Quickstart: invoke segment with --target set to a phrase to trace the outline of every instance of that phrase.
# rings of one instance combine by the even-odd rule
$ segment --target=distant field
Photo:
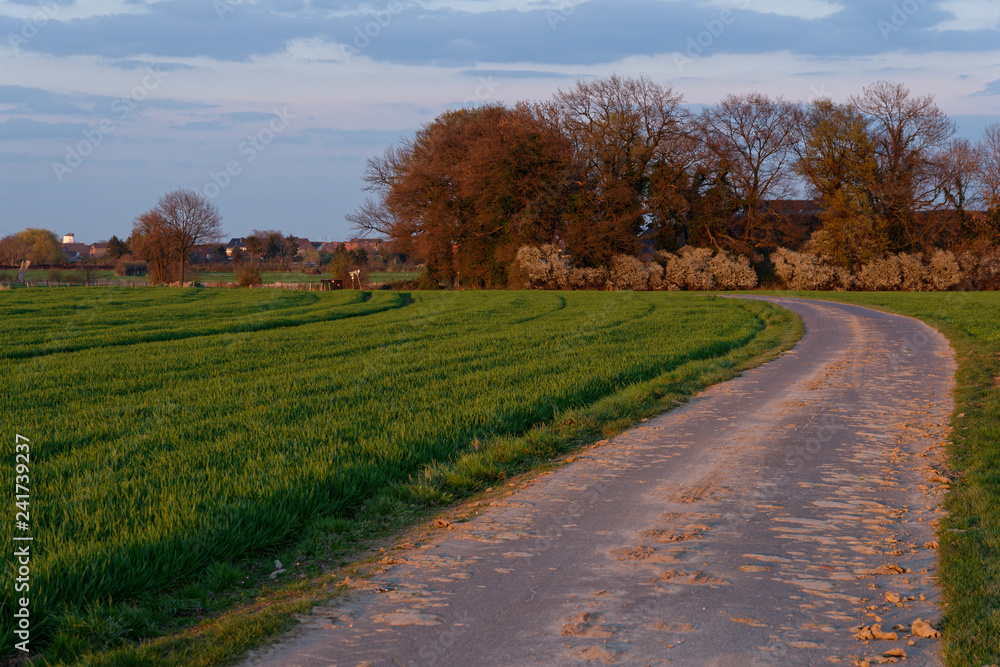
[[[358,519],[397,515],[404,506],[435,504],[495,483],[528,464],[662,410],[707,384],[724,379],[794,338],[794,319],[770,305],[675,293],[543,292],[305,292],[106,288],[85,290],[16,290],[0,295],[0,417],[8,428],[31,439],[31,530],[36,548],[31,564],[32,646],[48,646],[50,659],[124,665],[122,657],[99,660],[91,653],[124,647],[218,608],[250,578],[247,557],[262,559],[289,541],[309,534],[320,552]],[[3,572],[2,642],[12,647],[12,569]],[[132,664],[147,664],[153,649],[130,648]],[[14,526],[4,521],[0,541],[10,545]],[[13,489],[13,467],[3,466],[4,488]]]
[[[331,278],[329,274],[317,275],[300,272],[263,272],[262,279],[265,284],[280,282],[287,283],[309,283]],[[420,271],[400,271],[398,272],[371,272],[366,279],[369,284],[416,280],[420,275]],[[131,283],[144,283],[148,280],[147,276],[116,276],[113,270],[95,271],[92,279],[116,281]],[[196,272],[197,280],[203,283],[231,282],[235,280],[235,272]],[[26,273],[26,282],[43,282],[52,280],[50,269],[29,269]],[[61,282],[77,282],[82,280],[82,274],[77,270],[63,270],[58,273],[62,274]],[[13,280],[17,272],[9,270],[0,273],[0,282],[8,282]]]
[[[93,272],[92,279],[103,280],[112,280],[126,282],[143,282],[147,280],[146,276],[130,276],[122,277],[116,276],[114,270],[100,270]],[[52,280],[52,270],[46,269],[28,269],[25,274],[25,281],[30,282],[46,282]],[[83,274],[77,269],[56,270],[60,276],[59,282],[75,282],[83,280]],[[12,282],[17,274],[16,270],[0,271],[0,282]]]
[[[367,278],[370,283],[380,283],[400,281],[406,281],[415,280],[420,277],[421,272],[417,271],[405,272],[407,271],[401,271],[397,272],[373,272],[369,274]]]

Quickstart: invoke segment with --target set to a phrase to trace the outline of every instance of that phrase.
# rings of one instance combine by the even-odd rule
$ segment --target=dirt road
[[[862,659],[897,660],[905,653],[909,665],[940,665],[939,640],[910,635],[915,619],[936,621],[941,614],[936,586],[936,526],[945,480],[941,475],[942,447],[952,406],[953,354],[943,337],[917,321],[840,304],[774,299],[802,316],[808,332],[799,346],[779,359],[701,394],[687,405],[579,454],[575,461],[481,507],[469,521],[438,527],[417,543],[389,553],[376,580],[359,582],[346,603],[319,609],[279,645],[250,658],[247,665],[565,665],[572,664],[781,665],[862,664]],[[859,631],[884,639],[856,639]]]

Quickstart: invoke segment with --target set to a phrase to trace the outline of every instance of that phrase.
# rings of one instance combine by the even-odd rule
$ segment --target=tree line
[[[222,236],[221,215],[213,203],[198,192],[181,189],[164,194],[153,208],[137,216],[133,221],[130,235],[124,240],[112,235],[106,245],[103,261],[114,260],[120,275],[147,274],[153,284],[184,281],[190,269],[191,259],[196,250],[210,250],[219,267],[227,263],[238,268],[248,262],[257,263],[271,270],[290,270],[293,261],[301,261],[314,266],[317,273],[323,270],[346,280],[349,270],[366,268],[371,261],[365,248],[347,249],[346,244],[337,244],[329,250],[320,250],[309,246],[301,247],[296,237],[273,230],[255,230],[243,240],[243,247],[233,248],[231,258],[220,241]],[[37,265],[64,264],[67,260],[60,239],[50,230],[29,228],[0,239],[0,264],[15,265],[26,259]],[[397,254],[389,258],[394,261],[401,259]],[[88,269],[84,262],[80,269]]]
[[[927,96],[914,96],[903,84],[883,81],[868,86],[844,104],[825,99],[803,104],[754,92],[729,96],[697,113],[685,108],[681,94],[648,78],[612,77],[579,82],[549,100],[446,111],[414,135],[369,160],[362,178],[371,197],[347,218],[360,231],[386,236],[398,249],[424,261],[430,282],[499,288],[514,282],[512,267],[520,247],[554,245],[578,269],[609,267],[616,256],[637,256],[643,247],[675,252],[689,245],[750,257],[760,268],[777,248],[807,249],[850,271],[892,252],[930,252],[936,248],[986,253],[996,243],[1000,220],[1000,124],[991,125],[977,144],[957,137],[955,123]],[[815,215],[794,214],[779,202],[804,196],[815,203]]]

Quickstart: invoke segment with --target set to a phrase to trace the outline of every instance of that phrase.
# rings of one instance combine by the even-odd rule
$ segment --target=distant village
[[[355,238],[347,241],[331,242],[311,241],[306,238],[295,237],[294,241],[298,247],[297,257],[308,260],[309,254],[332,253],[338,250],[345,250],[349,252],[363,251],[370,258],[382,256],[386,248],[385,240],[374,238],[365,239]],[[224,244],[205,244],[192,254],[190,260],[195,263],[214,263],[252,255],[247,244],[247,237],[234,237]],[[62,247],[66,263],[70,264],[90,260],[100,260],[107,256],[110,242],[83,243],[77,242],[75,233],[67,233],[62,238]]]

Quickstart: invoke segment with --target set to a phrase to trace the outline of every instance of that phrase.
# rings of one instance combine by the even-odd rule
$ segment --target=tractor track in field
[[[302,623],[278,644],[248,656],[245,665],[301,666],[340,665],[562,665],[578,664],[775,665],[877,664],[905,659],[909,665],[941,665],[939,641],[918,619],[935,623],[941,616],[935,531],[947,482],[942,455],[951,411],[955,360],[943,336],[915,320],[842,304],[773,298],[802,317],[808,331],[799,345],[778,359],[705,391],[686,405],[570,457],[565,465],[464,507],[469,520],[438,523],[412,533],[373,567],[372,578],[353,582],[351,593],[301,618]]]

